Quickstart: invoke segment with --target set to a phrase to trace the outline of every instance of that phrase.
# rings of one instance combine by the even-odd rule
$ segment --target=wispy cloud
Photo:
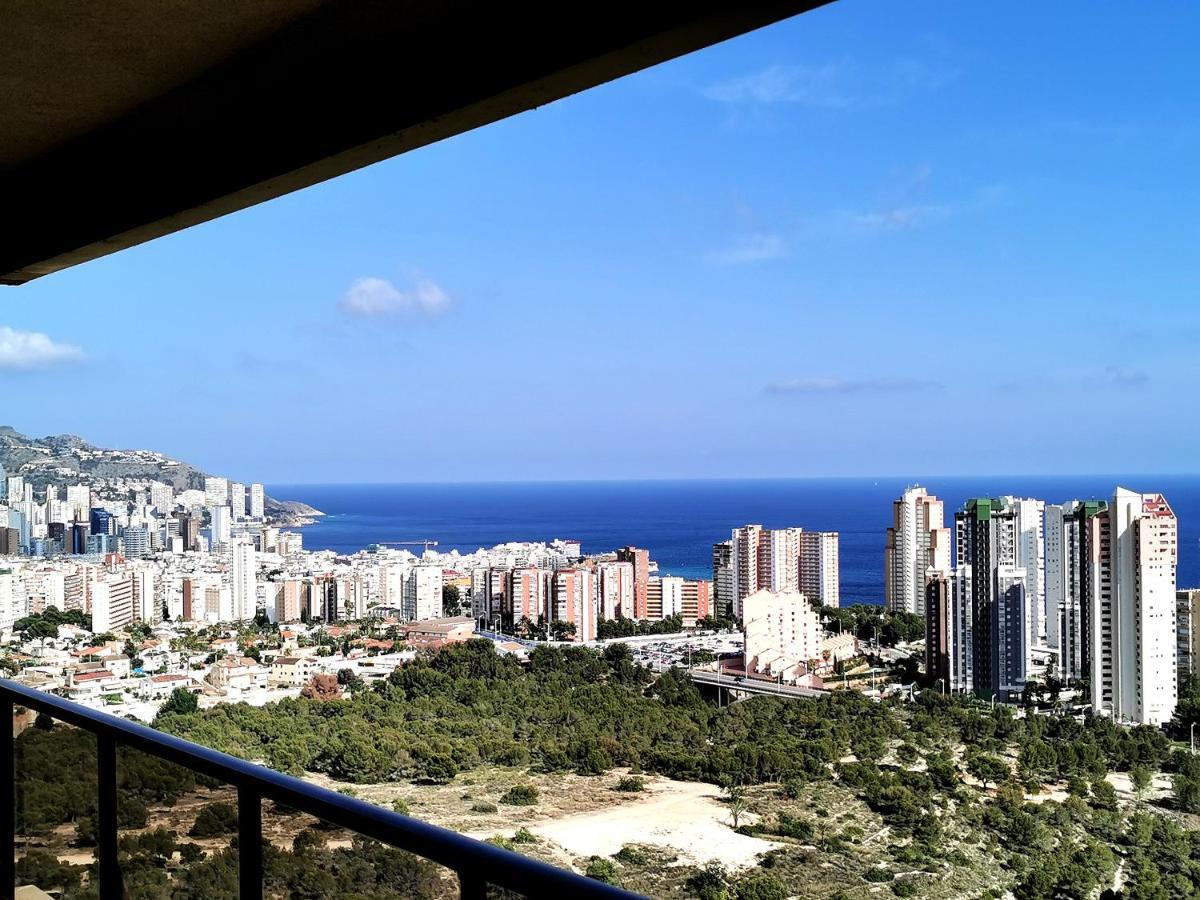
[[[944,386],[936,381],[902,377],[889,377],[866,379],[848,379],[826,376],[807,376],[771,382],[764,389],[764,393],[773,396],[794,396],[905,393],[940,389]]]
[[[946,215],[948,211],[946,207],[934,205],[918,205],[914,206],[899,206],[894,208],[849,214],[852,224],[867,230],[896,230],[909,229]]]
[[[844,108],[853,104],[853,98],[845,94],[840,86],[845,74],[845,64],[829,64],[815,67],[796,65],[774,65],[758,71],[716,83],[703,90],[704,97],[724,104],[761,106],[785,103],[818,108]]]
[[[714,83],[702,89],[701,94],[708,99],[736,109],[761,109],[783,105],[832,110],[891,105],[902,101],[913,94],[935,90],[957,75],[959,70],[940,60],[903,58],[861,66],[843,60],[819,65],[777,64]]]
[[[27,371],[42,370],[65,364],[81,361],[84,357],[84,352],[79,346],[56,341],[43,333],[18,330],[7,326],[0,326],[0,370],[15,371]]]
[[[729,248],[709,254],[709,261],[719,265],[741,265],[784,258],[787,254],[785,241],[781,235],[763,232],[740,236]]]
[[[1072,375],[1049,375],[1026,378],[997,384],[997,390],[1010,393],[1109,389],[1130,390],[1139,390],[1149,385],[1152,378],[1146,372],[1117,365],[1108,365],[1102,371]]]
[[[452,301],[447,292],[431,279],[420,273],[414,273],[411,278],[411,285],[405,289],[398,288],[392,281],[377,277],[363,277],[356,280],[348,287],[339,305],[346,314],[357,317],[389,317],[411,319],[433,319],[445,315],[452,308]]]
[[[983,185],[967,195],[941,202],[928,202],[924,199],[932,174],[930,167],[924,164],[890,193],[890,202],[885,202],[873,209],[841,212],[835,217],[839,224],[838,229],[845,232],[870,233],[913,229],[951,218],[989,210],[1003,204],[1007,193],[1005,186],[1000,184]]]

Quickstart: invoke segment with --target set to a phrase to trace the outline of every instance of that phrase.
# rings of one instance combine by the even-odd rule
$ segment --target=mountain
[[[10,426],[0,426],[0,465],[8,475],[20,475],[37,489],[53,484],[87,484],[97,487],[113,479],[153,479],[172,486],[177,491],[192,489],[203,490],[206,473],[186,463],[149,450],[123,450],[99,448],[77,436],[68,434],[34,438],[28,437]],[[264,503],[268,518],[291,524],[322,513],[302,503],[266,497]]]

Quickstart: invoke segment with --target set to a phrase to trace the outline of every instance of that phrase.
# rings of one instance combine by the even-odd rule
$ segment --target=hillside
[[[99,488],[117,480],[156,480],[172,486],[176,491],[203,489],[206,473],[188,464],[155,451],[136,449],[111,449],[96,447],[78,436],[66,434],[35,438],[24,435],[10,426],[0,426],[0,464],[8,475],[21,475],[37,489],[53,484],[87,484]],[[264,499],[268,518],[291,522],[322,513],[298,501],[279,500],[268,496]]]

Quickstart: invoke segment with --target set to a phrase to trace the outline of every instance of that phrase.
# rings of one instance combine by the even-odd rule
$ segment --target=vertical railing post
[[[244,784],[238,787],[238,847],[239,869],[239,900],[261,900],[263,893],[261,798],[258,792],[250,785]]]
[[[118,857],[117,778],[116,743],[111,735],[101,732],[96,732],[97,750],[98,807],[97,824],[97,851],[99,867],[99,892],[101,900],[121,900],[123,893],[122,877]]]
[[[0,699],[0,899],[12,900],[15,893],[15,785],[14,704],[10,695],[4,694]]]
[[[486,900],[488,889],[488,882],[483,877],[476,873],[469,874],[460,870],[458,874],[460,889],[460,900]]]

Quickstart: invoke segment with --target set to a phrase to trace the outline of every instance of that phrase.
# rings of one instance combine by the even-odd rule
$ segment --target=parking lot
[[[685,668],[709,658],[705,653],[716,657],[733,654],[740,657],[744,645],[741,633],[717,634],[648,635],[609,641],[603,643],[625,643],[630,649],[635,661],[659,672],[677,666]]]

